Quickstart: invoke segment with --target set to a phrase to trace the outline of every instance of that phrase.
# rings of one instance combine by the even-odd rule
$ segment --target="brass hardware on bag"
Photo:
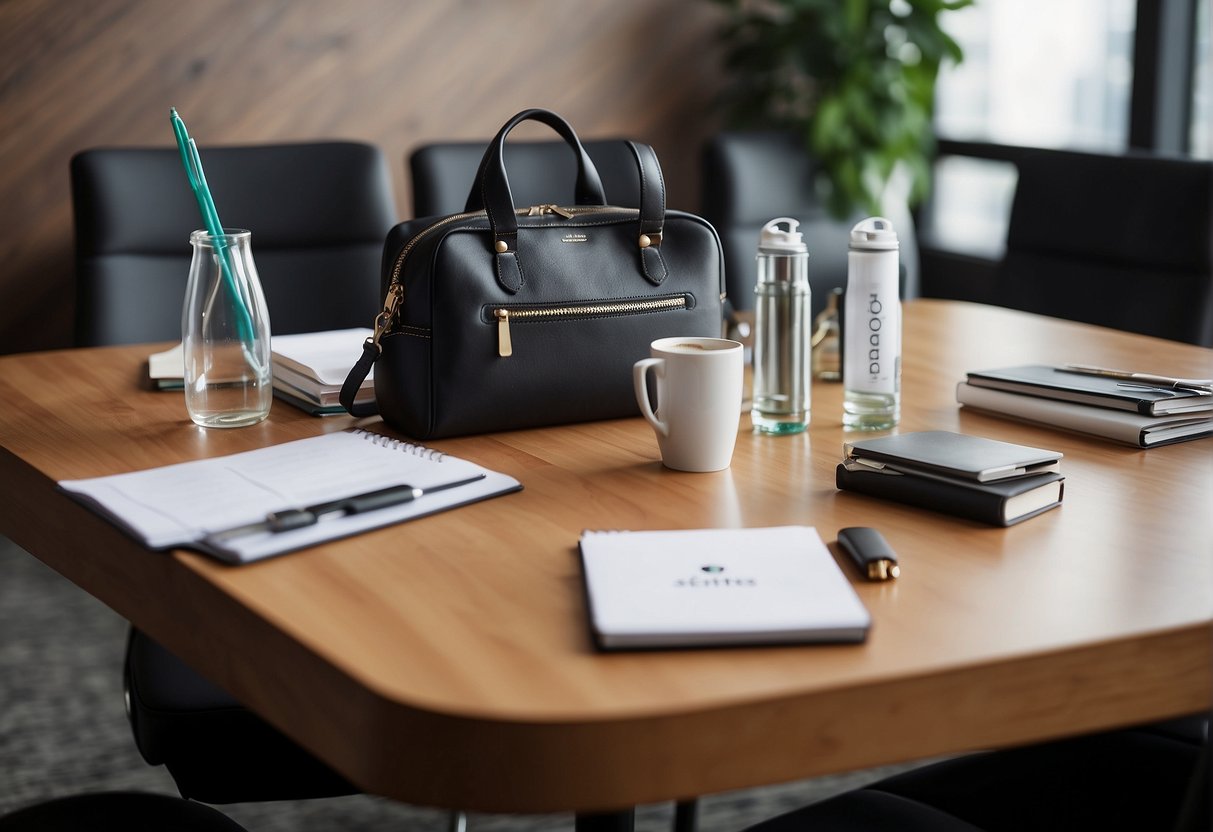
[[[512,353],[512,340],[509,323],[510,319],[521,320],[557,320],[565,318],[585,318],[659,311],[686,308],[688,299],[684,295],[647,300],[607,302],[594,304],[571,305],[561,307],[495,308],[493,313],[498,325],[498,353],[500,357],[510,357]]]
[[[573,218],[575,214],[571,211],[563,208],[554,204],[540,204],[542,205],[531,206],[527,211],[527,216],[540,216],[548,214],[555,214],[567,219]]]
[[[494,247],[496,252],[501,253],[508,252],[509,248],[508,244],[503,240],[498,239],[495,243]]]
[[[468,212],[448,216],[423,229],[411,238],[401,250],[394,263],[391,279],[391,283],[396,285],[399,281],[403,265],[412,248],[424,237],[436,229],[457,221],[485,214],[484,210]]]
[[[659,246],[662,240],[662,232],[655,232],[648,234],[641,234],[638,241],[640,249],[647,248],[651,246]]]
[[[509,325],[509,311],[505,309],[496,309],[495,313],[498,323],[498,352],[500,357],[508,357],[512,355],[512,344]]]
[[[456,222],[486,215],[485,210],[481,210],[450,215],[426,227],[413,236],[404,246],[396,256],[391,273],[390,286],[384,310],[375,319],[373,340],[378,348],[379,337],[390,328],[396,316],[403,297],[402,272],[405,261],[415,246],[424,238],[435,231]],[[516,209],[516,213],[530,215],[531,211],[539,209],[539,214],[552,213],[565,218],[572,218],[582,213],[637,214],[636,209],[613,206],[584,206],[564,208],[551,204],[528,209]],[[508,251],[508,245],[503,241],[496,241],[506,246],[502,251]],[[391,310],[387,307],[391,301]]]
[[[390,325],[397,312],[404,293],[403,287],[399,282],[394,282],[389,287],[385,300],[383,310],[376,316],[372,341],[376,348],[381,351],[379,344],[382,335]]]

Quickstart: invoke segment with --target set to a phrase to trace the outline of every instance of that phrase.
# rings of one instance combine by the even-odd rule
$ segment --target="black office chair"
[[[1007,307],[1213,347],[1213,162],[1135,155],[1109,155],[1035,149],[1018,162],[1019,176],[1009,224],[1006,252],[993,288],[993,302]]]
[[[1106,832],[1110,830],[1204,832],[1211,830],[1208,719],[1195,717],[1149,727],[1104,733],[1014,749],[970,755],[916,769],[754,825],[745,832],[1044,832]]]
[[[806,151],[802,139],[791,131],[726,131],[717,135],[706,144],[701,158],[703,216],[716,228],[723,246],[728,297],[734,309],[753,310],[757,268],[755,259],[761,229],[769,220],[785,216],[798,219],[810,254],[809,270],[814,318],[824,307],[832,289],[845,288],[850,229],[865,216],[861,213],[845,220],[834,219],[815,195],[815,164]],[[889,218],[899,235],[903,298],[916,297],[919,292],[917,246],[909,211],[901,206]]]
[[[417,148],[409,155],[414,217],[437,216],[463,212],[487,143],[483,142],[452,142],[428,144]],[[563,141],[512,141],[505,144],[504,157],[511,191],[516,208],[544,204],[575,205],[576,164],[574,155]],[[635,158],[624,140],[595,140],[582,142],[599,173],[608,202],[618,206],[635,207],[639,206],[640,184]]]
[[[162,795],[133,792],[113,792],[64,797],[21,809],[0,818],[0,832],[140,832],[245,832],[244,828],[212,808],[204,805]]]
[[[355,142],[326,143],[203,148],[202,159],[220,217],[227,227],[251,229],[253,255],[268,303],[274,335],[368,325],[379,306],[379,268],[385,234],[397,220],[386,164],[379,149]],[[76,343],[80,346],[169,340],[181,338],[181,308],[191,254],[189,233],[202,225],[177,149],[94,149],[77,154],[70,163],[76,238]]]
[[[368,325],[379,307],[379,272],[384,238],[396,219],[387,166],[380,151],[363,143],[327,143],[202,149],[203,164],[224,225],[251,229],[254,258],[265,290],[274,334]],[[80,346],[181,338],[181,309],[191,253],[188,237],[201,222],[176,149],[98,149],[79,153],[71,162],[77,260],[76,340]],[[149,764],[165,764],[183,796],[218,803],[332,796],[357,792],[353,786],[143,633],[131,630],[125,664],[128,710],[137,744]]]

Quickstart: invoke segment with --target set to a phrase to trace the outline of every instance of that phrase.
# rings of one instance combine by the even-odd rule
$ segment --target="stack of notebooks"
[[[274,395],[278,398],[315,415],[341,414],[346,412],[339,402],[340,390],[351,368],[362,353],[363,342],[372,334],[369,328],[356,328],[293,335],[275,336],[271,339]],[[373,369],[363,382],[355,400],[359,404],[375,400]]]
[[[162,352],[151,354],[148,359],[148,377],[153,389],[170,391],[174,390],[179,391],[184,389],[183,377],[184,373],[183,344],[179,344]]]
[[[1213,435],[1213,392],[1195,388],[1180,388],[1145,381],[1128,373],[1096,375],[1061,367],[1031,365],[967,373],[967,380],[957,386],[957,399],[963,405],[996,415],[1101,437],[1142,448],[1174,443]]]
[[[846,443],[843,462],[836,469],[836,484],[838,488],[944,512],[998,526],[1011,526],[1061,504],[1064,482],[1060,469],[1062,453],[946,431],[925,431]]]
[[[273,384],[275,397],[314,415],[322,416],[346,413],[339,401],[341,387],[350,369],[361,354],[363,342],[372,334],[368,327],[310,333],[273,336],[271,341]],[[160,390],[183,390],[183,346],[179,344],[169,350],[149,356],[149,379],[153,387]],[[359,404],[375,400],[373,369],[362,384],[355,400]]]

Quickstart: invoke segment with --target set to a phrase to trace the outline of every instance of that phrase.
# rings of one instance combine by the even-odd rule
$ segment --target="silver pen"
[[[1097,367],[1088,365],[1068,364],[1058,369],[1058,371],[1084,375],[1099,376],[1137,382],[1146,385],[1192,391],[1200,394],[1213,395],[1213,379],[1194,379],[1180,378]]]
[[[208,534],[203,538],[206,542],[219,543],[234,538],[259,533],[278,533],[314,525],[324,516],[330,514],[357,514],[389,507],[412,501],[431,493],[460,487],[485,478],[484,473],[461,480],[422,488],[405,485],[393,486],[370,492],[338,499],[300,509],[288,509],[268,514],[264,520]]]

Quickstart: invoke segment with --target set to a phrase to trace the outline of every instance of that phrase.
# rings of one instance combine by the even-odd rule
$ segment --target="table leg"
[[[696,799],[685,801],[676,802],[673,828],[673,832],[697,832],[698,824],[698,803]]]

